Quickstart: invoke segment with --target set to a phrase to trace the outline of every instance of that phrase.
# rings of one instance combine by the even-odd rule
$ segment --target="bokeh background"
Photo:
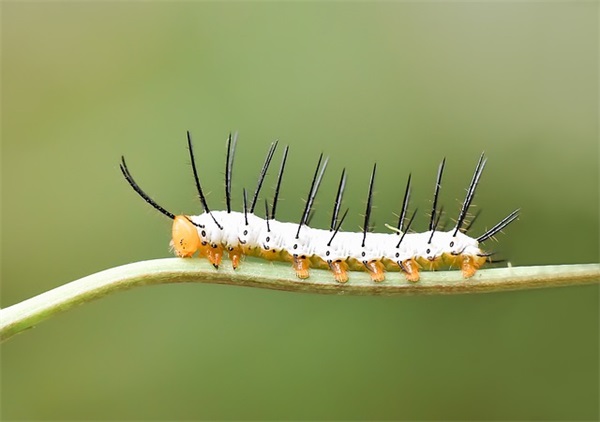
[[[225,140],[229,131],[240,131],[234,178],[234,201],[240,210],[242,187],[252,187],[270,141],[277,139],[291,148],[278,217],[296,221],[318,153],[331,156],[313,224],[325,228],[341,168],[350,172],[345,202],[351,209],[345,228],[359,227],[372,163],[378,162],[374,216],[377,230],[395,221],[408,172],[414,176],[414,206],[422,210],[414,228],[425,229],[437,164],[448,157],[442,199],[449,216],[455,216],[479,154],[483,151],[490,157],[475,202],[483,211],[472,232],[479,233],[519,206],[523,216],[488,246],[515,265],[598,263],[598,2],[434,3],[108,2],[2,2],[2,307],[9,305],[88,274],[135,261],[169,256],[170,222],[136,196],[119,174],[118,159],[124,154],[136,179],[157,201],[175,213],[199,211],[185,145],[185,130],[194,134],[204,184],[214,209],[222,207]],[[298,419],[598,420],[598,286],[451,297],[333,297],[211,285],[161,285],[115,294],[56,317],[2,345],[1,416],[3,420]],[[270,198],[275,179],[271,176],[263,192]]]

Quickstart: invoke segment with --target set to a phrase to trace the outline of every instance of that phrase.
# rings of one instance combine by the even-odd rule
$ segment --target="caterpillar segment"
[[[223,217],[224,229],[222,234],[221,243],[229,259],[234,270],[238,268],[245,254],[244,245],[240,241],[240,235],[239,230],[236,230],[237,227],[243,228],[245,224],[244,214],[234,211],[230,211]]]
[[[345,167],[341,174],[333,210],[330,228],[328,232],[321,230],[319,238],[315,243],[315,252],[316,260],[324,262],[333,274],[335,280],[340,283],[346,283],[349,278],[348,273],[349,269],[343,249],[339,241],[335,241],[337,235],[350,209],[346,209],[340,220],[338,220],[347,178]],[[320,251],[318,248],[319,245],[323,247]]]
[[[133,178],[122,156],[120,167],[123,176],[136,193],[154,208],[173,221],[171,246],[176,256],[183,258],[205,257],[217,270],[226,254],[235,270],[246,256],[253,256],[272,261],[289,261],[298,279],[307,279],[310,275],[310,268],[324,268],[330,270],[335,280],[340,283],[348,283],[352,271],[366,271],[374,282],[383,282],[388,271],[400,271],[408,282],[419,282],[421,270],[435,270],[445,267],[460,269],[464,278],[471,278],[492,256],[480,249],[480,244],[493,237],[518,218],[520,210],[515,210],[479,237],[473,238],[466,234],[478,212],[468,223],[469,210],[487,160],[481,153],[454,226],[449,230],[439,229],[443,209],[437,207],[446,160],[442,160],[438,168],[428,230],[420,233],[411,231],[411,227],[417,213],[416,208],[407,222],[411,190],[411,174],[408,177],[397,225],[393,227],[386,224],[391,233],[374,233],[369,230],[377,165],[373,165],[369,185],[363,225],[361,232],[342,231],[342,225],[348,213],[348,208],[339,218],[347,178],[346,169],[342,171],[334,203],[329,229],[311,228],[309,222],[315,199],[329,160],[320,155],[314,173],[299,222],[283,222],[276,219],[277,205],[289,148],[285,147],[278,174],[272,206],[265,199],[265,214],[263,219],[254,213],[261,189],[279,141],[271,143],[260,172],[252,199],[248,203],[247,190],[243,189],[242,212],[234,211],[232,197],[232,176],[237,133],[228,135],[225,168],[225,211],[210,210],[202,188],[194,154],[191,133],[187,132],[188,147],[194,181],[203,212],[198,215],[175,215],[158,204],[140,188]]]
[[[233,135],[230,133],[227,140],[227,148],[225,170],[225,191],[227,215],[235,218],[237,225],[242,224],[241,220],[242,216],[238,213],[232,215],[231,202],[231,193],[233,166],[234,157],[238,134],[237,132]],[[236,237],[234,232],[231,230],[226,230],[223,234],[222,245],[227,253],[233,269],[237,269],[243,256],[243,252]]]
[[[329,230],[314,229],[306,227],[302,228],[298,233],[304,233],[299,246],[293,245],[302,249],[300,256],[301,261],[296,260],[295,265],[302,264],[306,261],[301,256],[307,257],[311,267],[329,269],[332,271],[335,280],[341,283],[348,281],[348,267],[345,261],[346,257],[344,252],[339,253],[339,246],[334,240],[347,214],[348,210],[346,210],[342,218],[338,221],[341,204],[346,181],[346,174],[344,169],[341,175],[332,215],[331,225]],[[312,195],[313,186],[309,194],[309,200]],[[310,211],[305,208],[303,219],[305,214]],[[309,209],[311,204],[307,204]]]
[[[283,223],[282,230],[282,235],[280,238],[282,249],[288,252],[292,261],[292,265],[297,277],[301,279],[309,278],[310,260],[313,254],[313,244],[312,239],[318,236],[316,231],[307,226],[308,219],[310,214],[328,162],[328,157],[323,162],[323,154],[321,153],[318,160],[305,205],[301,218],[296,231],[294,226],[290,227],[287,223]]]
[[[413,244],[407,241],[404,241],[417,213],[416,208],[405,227],[406,217],[410,200],[412,175],[409,173],[406,186],[401,210],[396,228],[386,224],[386,227],[394,232],[396,236],[390,236],[389,243],[384,249],[384,257],[388,263],[388,269],[400,270],[404,275],[407,281],[412,282],[416,282],[420,280],[419,270],[420,268],[415,259],[416,252]]]
[[[369,185],[366,208],[364,219],[361,247],[359,253],[354,253],[349,256],[361,262],[374,282],[381,282],[385,280],[385,269],[381,261],[382,255],[380,245],[377,238],[382,238],[381,234],[377,234],[369,233],[370,220],[372,208],[373,190],[377,166],[375,162],[372,170]],[[369,242],[366,241],[369,234]]]

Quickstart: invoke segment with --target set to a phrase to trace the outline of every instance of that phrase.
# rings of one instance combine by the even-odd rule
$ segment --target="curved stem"
[[[110,293],[138,286],[154,284],[191,282],[225,284],[300,292],[334,294],[375,295],[476,293],[596,283],[600,282],[600,264],[500,268],[480,270],[472,279],[463,279],[460,271],[423,272],[418,283],[407,282],[399,273],[390,273],[384,283],[373,283],[367,273],[353,272],[348,283],[342,284],[335,282],[329,272],[322,270],[311,270],[311,277],[306,280],[297,279],[287,266],[261,262],[248,262],[236,270],[224,266],[216,271],[206,260],[169,258],[134,263],[99,272],[61,286],[4,309],[0,311],[0,337],[2,341],[56,314]]]

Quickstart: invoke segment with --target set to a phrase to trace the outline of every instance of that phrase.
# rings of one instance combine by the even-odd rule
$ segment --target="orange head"
[[[171,243],[177,256],[182,257],[191,257],[195,252],[199,250],[201,244],[197,229],[187,217],[182,215],[174,217],[172,229],[172,241]]]

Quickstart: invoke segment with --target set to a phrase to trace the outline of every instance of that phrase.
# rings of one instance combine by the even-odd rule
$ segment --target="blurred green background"
[[[269,143],[276,138],[291,148],[278,217],[297,221],[314,163],[321,150],[332,158],[319,196],[313,225],[325,228],[341,168],[349,171],[346,205],[352,207],[345,228],[359,227],[372,163],[378,162],[374,218],[380,232],[399,210],[407,173],[413,172],[414,206],[422,209],[414,228],[424,229],[437,166],[442,157],[448,158],[441,200],[449,216],[455,216],[479,154],[483,151],[490,157],[475,202],[483,211],[472,233],[480,233],[519,206],[523,216],[488,246],[516,265],[598,263],[598,2],[555,3],[296,3],[2,2],[2,307],[9,305],[93,272],[135,261],[169,256],[170,222],[136,196],[119,174],[119,155],[124,154],[136,179],[159,203],[176,213],[199,213],[185,145],[185,130],[194,134],[204,184],[213,208],[223,207],[223,167],[226,135],[234,129],[240,133],[234,179],[234,201],[240,210],[242,187],[252,187]],[[2,345],[1,416],[4,420],[163,419],[443,419],[598,420],[599,286],[452,297],[330,297],[208,285],[162,285],[115,294],[56,317]],[[271,176],[264,191],[270,198],[275,179]]]

